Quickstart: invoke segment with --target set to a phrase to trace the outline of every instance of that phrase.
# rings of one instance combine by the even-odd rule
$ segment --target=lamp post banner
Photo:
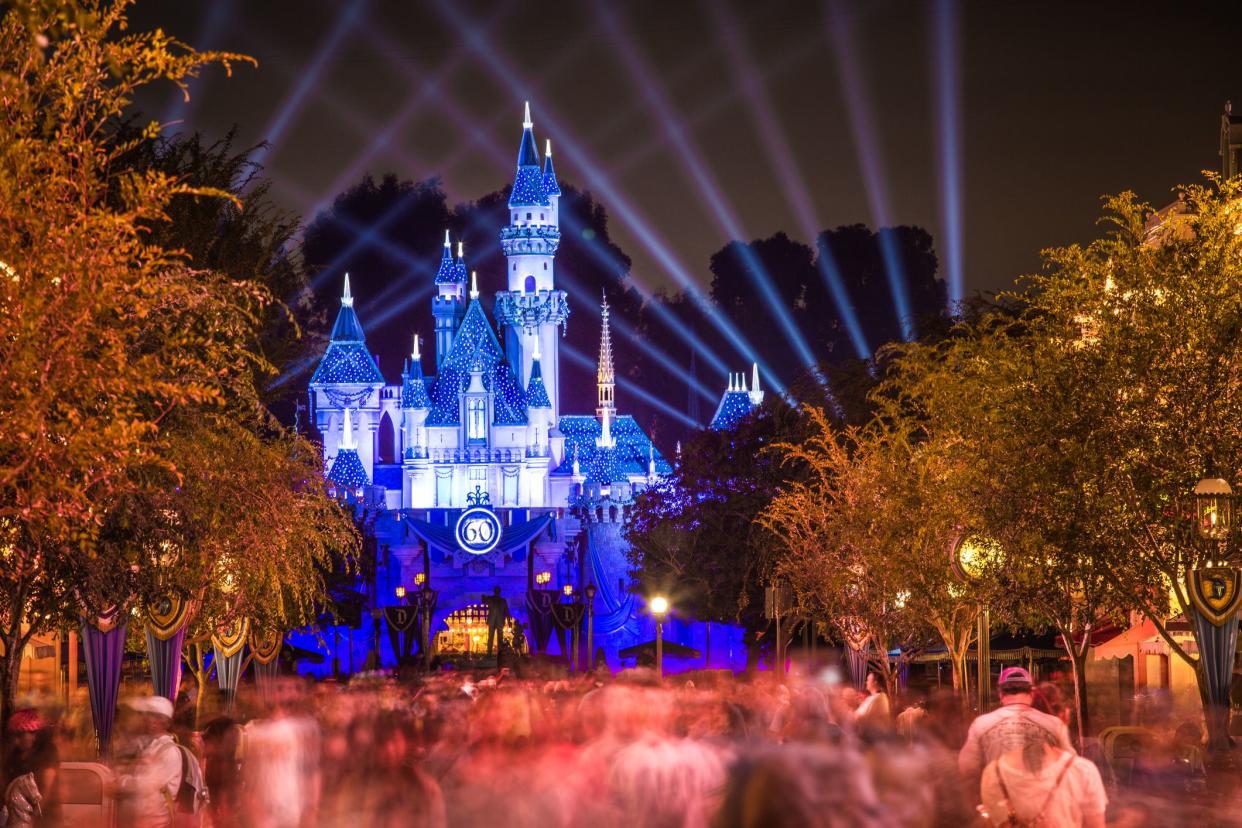
[[[1208,749],[1215,751],[1226,751],[1230,749],[1228,730],[1230,707],[1230,693],[1239,626],[1236,612],[1222,624],[1217,624],[1199,612],[1196,605],[1189,612],[1192,622],[1206,685],[1205,716],[1208,726]]]
[[[1232,619],[1236,622],[1237,612],[1242,606],[1242,572],[1232,567],[1214,567],[1188,571],[1186,580],[1191,601],[1197,613],[1213,625],[1222,626]]]
[[[187,629],[184,623],[168,637],[162,637],[151,625],[147,625],[144,631],[154,693],[175,702],[182,673],[182,649]]]
[[[88,689],[94,726],[101,755],[106,757],[110,751],[110,739],[114,721],[119,690],[127,627],[125,623],[110,625],[107,631],[102,631],[90,621],[82,624],[82,636],[87,673]]]
[[[407,606],[387,606],[383,608],[385,618],[390,628],[402,633],[407,633],[413,629],[418,619],[418,608]]]

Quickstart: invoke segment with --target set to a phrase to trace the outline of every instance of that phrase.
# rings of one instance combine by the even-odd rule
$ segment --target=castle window
[[[524,291],[530,293],[536,291],[536,280],[531,274],[525,277]]]
[[[526,220],[529,221],[532,219],[532,213],[528,212],[527,214],[526,212]]]
[[[545,217],[545,214],[541,213],[540,216],[540,220],[543,221]]]
[[[472,442],[484,442],[486,438],[486,400],[481,397],[469,397],[467,401],[467,439]]]
[[[515,261],[512,266],[512,269],[515,273],[517,269],[517,264]]]
[[[546,271],[548,269],[548,265],[547,262],[544,262],[543,265],[543,269]]]

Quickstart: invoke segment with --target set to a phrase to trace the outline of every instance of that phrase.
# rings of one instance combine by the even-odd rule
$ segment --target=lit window
[[[484,441],[486,437],[486,399],[479,397],[472,397],[467,400],[467,439],[473,441]]]

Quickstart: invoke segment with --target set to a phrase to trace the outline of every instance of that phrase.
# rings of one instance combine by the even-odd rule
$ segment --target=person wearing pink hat
[[[50,731],[35,709],[25,708],[13,712],[6,727],[7,742],[0,771],[0,789],[4,795],[0,807],[7,809],[8,819],[7,828],[57,824],[58,809],[55,799],[55,783],[59,759]]]
[[[959,755],[959,771],[969,785],[977,790],[977,783],[984,767],[1009,750],[1022,747],[1033,741],[1042,741],[1073,752],[1067,726],[1060,718],[1040,712],[1033,707],[1034,687],[1029,671],[1020,667],[1009,667],[1002,670],[998,683],[1000,708],[978,716],[970,726],[965,743]]]

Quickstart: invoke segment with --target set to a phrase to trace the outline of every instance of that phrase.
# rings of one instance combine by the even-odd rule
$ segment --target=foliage
[[[776,490],[789,481],[790,473],[762,449],[778,441],[799,440],[806,428],[800,414],[777,398],[729,432],[704,431],[686,443],[672,476],[636,496],[626,533],[631,545],[631,559],[646,590],[667,593],[676,605],[697,618],[739,623],[753,633],[767,626],[762,617],[764,587],[768,583],[775,541],[756,519]]]

